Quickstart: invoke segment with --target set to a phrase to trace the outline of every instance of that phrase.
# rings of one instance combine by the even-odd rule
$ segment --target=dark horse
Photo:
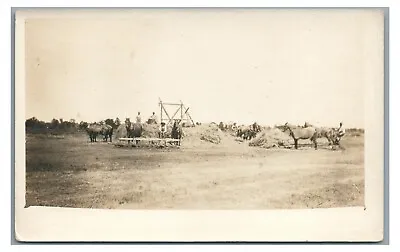
[[[130,138],[134,138],[141,137],[143,130],[142,124],[140,123],[132,123],[129,121],[127,122],[126,123],[127,137]],[[140,140],[136,140],[136,145],[138,145],[139,141]]]
[[[290,132],[290,136],[294,139],[295,149],[298,149],[298,140],[301,139],[310,139],[314,144],[315,149],[317,149],[317,143],[318,133],[315,127],[308,127],[306,128],[289,125],[290,124],[286,123],[283,128],[284,128],[284,132],[287,130],[291,131]]]
[[[108,138],[110,139],[110,142],[112,142],[113,129],[112,126],[108,125],[109,124],[105,124],[103,125],[102,126],[101,133],[104,137],[104,139],[103,140],[107,142]]]
[[[179,123],[181,122],[177,120],[175,120],[175,121],[172,128],[171,137],[174,139],[179,139],[179,142],[175,142],[175,145],[179,145],[180,147],[180,144],[182,136],[182,127]]]
[[[239,128],[237,131],[237,132],[236,136],[242,138],[244,140],[250,140],[256,136],[257,132],[251,129],[247,128],[241,129],[243,128]]]
[[[107,141],[109,137],[111,143],[112,141],[113,128],[109,125],[105,124],[102,125],[97,123],[94,123],[87,126],[86,130],[89,136],[91,142],[97,142],[97,136],[99,135],[103,135],[103,141]]]
[[[88,128],[87,126],[86,130],[89,136],[91,142],[97,142],[97,137],[102,131],[102,127],[99,125],[95,123],[88,125]]]

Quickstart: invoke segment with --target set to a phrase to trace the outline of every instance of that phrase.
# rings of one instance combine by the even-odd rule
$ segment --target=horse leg
[[[298,139],[294,139],[295,147],[295,149],[298,149]]]
[[[328,137],[326,137],[328,141],[328,145],[331,146],[332,144],[332,142],[330,138]]]

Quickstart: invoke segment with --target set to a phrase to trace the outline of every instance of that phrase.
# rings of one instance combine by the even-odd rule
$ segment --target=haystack
[[[287,134],[276,128],[271,128],[273,129],[265,129],[259,133],[258,133],[256,137],[252,139],[249,143],[249,146],[261,147],[262,148],[285,147],[289,147],[291,144],[292,138]]]
[[[156,138],[158,137],[159,129],[159,125],[155,124],[149,124],[145,123],[144,125],[143,123],[143,128],[142,137],[149,138]]]
[[[126,126],[123,122],[123,124],[119,125],[117,129],[114,130],[114,134],[112,135],[116,138],[115,139],[123,138],[127,137],[127,133]]]
[[[222,143],[221,142],[221,131],[218,127],[217,125],[211,124],[207,127],[204,127],[200,134],[200,139],[204,141],[210,142],[216,144]]]

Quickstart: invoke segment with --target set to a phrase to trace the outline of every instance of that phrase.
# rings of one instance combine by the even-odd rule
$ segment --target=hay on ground
[[[158,138],[159,136],[159,125],[155,124],[150,124],[145,123],[143,126],[142,137],[147,138]]]
[[[205,133],[202,133],[201,137],[200,138],[201,140],[209,142],[216,144],[220,144],[221,142],[221,137],[217,135],[213,135]]]
[[[221,131],[218,127],[217,125],[211,124],[209,126],[204,128],[201,132],[200,137],[201,140],[209,142],[216,144],[220,144],[221,142]]]
[[[291,144],[292,138],[287,134],[276,128],[271,128],[273,129],[266,129],[257,134],[258,135],[249,142],[249,146],[252,146],[264,148],[283,147],[287,147],[291,146]]]

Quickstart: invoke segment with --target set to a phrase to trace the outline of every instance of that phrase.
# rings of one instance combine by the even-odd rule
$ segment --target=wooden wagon
[[[167,146],[168,143],[177,143],[178,147],[180,145],[181,141],[180,139],[164,138],[149,138],[138,137],[134,138],[119,138],[119,145],[130,145],[135,146],[139,146],[141,145],[139,144],[144,142],[148,144],[146,145],[152,145],[164,147]],[[124,142],[127,144],[122,144],[120,143]]]

